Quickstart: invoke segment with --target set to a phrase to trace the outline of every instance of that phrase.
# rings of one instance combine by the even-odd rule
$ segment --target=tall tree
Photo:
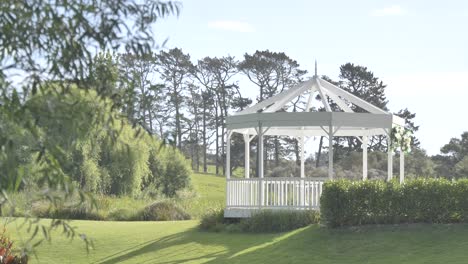
[[[174,112],[173,120],[174,119],[174,143],[180,150],[182,146],[182,136],[183,132],[182,128],[183,124],[181,121],[183,118],[183,110],[185,102],[187,80],[190,76],[190,71],[193,66],[190,60],[190,56],[178,48],[175,48],[168,51],[161,51],[157,56],[157,70],[159,73],[161,78],[164,82],[165,88],[168,98],[168,103],[172,108]]]
[[[225,173],[225,143],[226,125],[225,120],[231,107],[234,102],[238,102],[243,100],[241,96],[239,88],[233,78],[238,73],[237,65],[238,63],[234,57],[228,56],[227,57],[215,58],[207,57],[198,61],[197,66],[194,70],[194,76],[206,90],[205,95],[213,95],[213,100],[215,131],[215,158],[216,174],[220,174],[219,167],[223,168],[223,173]]]
[[[199,86],[192,83],[188,85],[190,100],[187,100],[188,110],[191,116],[187,121],[189,131],[187,141],[187,148],[191,158],[192,164],[192,169],[199,171],[200,163],[200,138],[202,138],[201,131],[202,124],[203,118],[203,100],[201,91]]]
[[[338,84],[343,89],[381,109],[388,110],[387,105],[388,101],[385,94],[386,85],[366,67],[350,63],[346,63],[340,67],[340,71]],[[336,156],[340,153],[345,153],[351,151],[359,151],[361,148],[361,142],[354,137],[337,138],[341,141],[337,146]],[[373,150],[378,150],[383,151],[386,147],[386,137],[382,136],[375,137],[372,137],[369,143],[369,148]],[[355,105],[350,105],[354,112],[365,112],[365,110]]]
[[[258,103],[281,92],[286,88],[289,87],[302,80],[307,71],[301,70],[298,62],[292,59],[282,52],[272,52],[268,50],[263,51],[257,51],[253,54],[244,54],[244,60],[239,64],[239,68],[247,77],[251,82],[258,86],[259,90],[259,96],[257,99]],[[267,159],[269,150],[273,149],[273,157],[276,166],[279,166],[279,161],[281,156],[283,145],[280,140],[279,137],[275,136],[272,145],[266,143],[264,157],[265,157],[264,166],[267,167],[268,161]],[[265,141],[269,143],[269,137],[265,137]]]

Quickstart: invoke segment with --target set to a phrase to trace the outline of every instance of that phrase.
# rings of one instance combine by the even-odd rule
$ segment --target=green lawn
[[[39,261],[33,259],[32,263],[206,263],[407,263],[466,263],[466,250],[468,246],[468,225],[420,225],[393,227],[370,227],[359,229],[348,229],[330,230],[314,226],[282,234],[242,234],[201,232],[196,229],[197,220],[176,222],[111,222],[73,221],[79,230],[95,238],[95,249],[87,256],[80,241],[68,242],[65,238],[55,235],[53,243],[41,245],[38,249]]]
[[[94,239],[95,249],[87,255],[82,242],[77,239],[71,242],[56,232],[51,244],[45,243],[37,248],[39,259],[32,259],[31,263],[185,263],[341,263],[466,263],[466,250],[468,246],[468,225],[422,225],[371,227],[334,230],[313,226],[282,234],[246,234],[201,232],[197,228],[198,220],[173,222],[118,222],[72,221],[72,225],[77,227],[77,232],[86,234]],[[224,178],[210,175],[196,174],[191,178],[198,195],[185,205],[193,214],[200,215],[209,208],[223,206],[224,202]],[[16,241],[25,236],[16,232],[14,226],[9,225],[9,230]]]
[[[182,206],[189,212],[191,216],[195,218],[199,218],[205,213],[207,209],[224,208],[225,204],[225,194],[226,182],[224,176],[216,176],[209,174],[198,174],[194,173],[191,178],[192,179],[192,183],[197,194],[195,198],[186,200],[181,202]]]

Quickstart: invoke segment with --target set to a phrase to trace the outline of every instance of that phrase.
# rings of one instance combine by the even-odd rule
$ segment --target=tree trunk
[[[149,125],[151,132],[152,136],[154,134],[153,125],[152,114],[151,110],[148,110]]]
[[[206,119],[206,104],[204,99],[203,102],[203,142],[203,172],[206,173],[207,173],[207,142]]]
[[[296,159],[296,165],[299,166],[301,165],[300,154],[299,143],[297,139],[295,137],[294,139],[294,152]]]
[[[225,142],[225,138],[227,138],[225,134],[224,118],[224,114],[222,108],[221,110],[221,114],[220,118],[221,128],[221,163],[223,174],[224,175],[226,175],[226,163]]]
[[[278,167],[279,165],[279,159],[280,153],[279,152],[280,144],[278,136],[275,136],[275,142],[274,140],[275,148],[275,166]]]
[[[323,139],[324,137],[322,136],[320,137],[319,148],[316,160],[316,168],[320,167],[319,166],[321,154],[323,143]]]
[[[219,175],[219,128],[218,107],[219,106],[215,105],[215,124],[216,128],[215,139],[215,148],[216,146],[215,157],[216,175]]]
[[[176,105],[176,110],[175,108],[176,116],[176,145],[181,151],[181,132],[180,121],[180,117],[179,106],[177,102]]]

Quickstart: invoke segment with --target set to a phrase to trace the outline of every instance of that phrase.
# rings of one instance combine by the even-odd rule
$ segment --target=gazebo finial
[[[317,60],[315,60],[315,76],[317,76]]]

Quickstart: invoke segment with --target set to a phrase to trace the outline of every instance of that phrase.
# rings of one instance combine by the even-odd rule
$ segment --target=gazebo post
[[[263,158],[263,135],[264,131],[261,123],[259,123],[258,134],[258,175],[259,178],[263,178],[264,177]]]
[[[329,144],[329,162],[328,175],[330,180],[333,180],[333,127],[330,123],[328,132]]]
[[[301,168],[300,175],[301,179],[299,189],[300,187],[300,206],[304,206],[305,205],[304,196],[304,182],[303,178],[305,178],[305,168],[304,151],[305,153],[304,144],[304,136],[301,136],[300,141],[301,155],[300,153],[301,162],[300,164]]]
[[[230,179],[231,174],[230,167],[230,154],[231,144],[231,131],[227,131],[226,149],[226,178],[229,179]]]
[[[244,170],[245,178],[250,178],[250,136],[249,134],[245,134],[243,135],[244,141],[244,153],[245,159]]]
[[[400,183],[401,185],[404,181],[404,156],[405,154],[401,147],[400,148]]]
[[[259,122],[258,133],[258,153],[257,158],[258,156],[258,163],[257,161],[258,166],[259,188],[259,197],[258,195],[259,203],[259,207],[262,207],[264,203],[264,199],[263,180],[264,176],[263,159],[263,135],[264,131],[263,130],[262,124],[263,123]]]
[[[392,180],[393,176],[393,154],[391,146],[391,129],[388,130],[387,140],[388,150],[387,148],[388,154],[388,162],[387,166],[388,172],[387,179],[388,181]]]
[[[305,168],[304,151],[304,136],[301,136],[300,141],[301,154],[300,155],[301,162],[300,163],[300,177],[303,178],[305,177]]]
[[[362,144],[363,152],[363,180],[367,180],[368,176],[368,156],[367,158],[368,150],[368,136],[363,136]]]

